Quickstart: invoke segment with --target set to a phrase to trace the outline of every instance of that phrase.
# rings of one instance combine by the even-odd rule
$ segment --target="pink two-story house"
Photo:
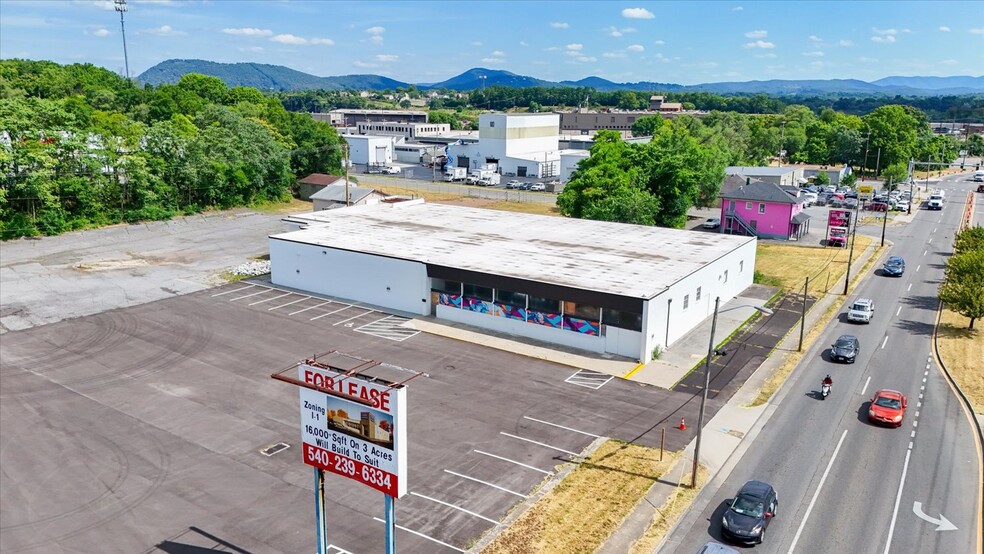
[[[750,182],[729,192],[722,193],[720,233],[752,235],[762,238],[788,240],[799,240],[808,233],[810,216],[803,211],[804,199],[794,196],[776,184],[763,182]]]

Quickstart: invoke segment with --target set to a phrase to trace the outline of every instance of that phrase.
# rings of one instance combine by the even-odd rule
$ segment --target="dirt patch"
[[[118,270],[122,270],[147,267],[149,264],[145,259],[126,259],[124,260],[102,260],[86,262],[80,262],[74,265],[73,268],[80,271],[91,272]]]
[[[969,319],[949,310],[943,310],[937,339],[939,354],[945,366],[957,384],[970,401],[976,414],[984,414],[984,354],[984,333],[979,329],[968,329]],[[980,322],[976,322],[978,327]]]
[[[603,444],[586,460],[581,463],[560,483],[541,498],[480,552],[484,554],[551,553],[593,553],[622,523],[655,482],[667,472],[676,458],[676,453],[665,453],[661,462],[659,450],[610,439]]]

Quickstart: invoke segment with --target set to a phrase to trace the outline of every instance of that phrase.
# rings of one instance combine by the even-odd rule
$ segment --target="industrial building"
[[[354,169],[365,170],[370,166],[387,165],[393,163],[395,147],[397,143],[397,137],[384,135],[341,135],[348,144],[349,148],[349,159]]]
[[[497,168],[500,174],[512,176],[545,178],[559,175],[560,167],[559,130],[559,115],[552,113],[526,113],[522,114],[487,113],[479,115],[479,139],[477,143],[451,144],[448,148],[447,154],[453,166],[471,169],[493,167]]]
[[[414,140],[419,137],[432,136],[450,133],[450,124],[444,123],[398,122],[393,121],[371,122],[365,122],[361,121],[356,123],[356,130],[359,135],[392,135],[401,137],[407,140]]]
[[[386,198],[379,204],[294,215],[285,219],[291,231],[269,237],[273,284],[403,312],[438,318],[589,351],[616,354],[648,363],[658,350],[669,347],[713,312],[715,296],[727,302],[753,283],[756,237],[702,234],[689,231],[424,203],[422,199],[396,202]]]

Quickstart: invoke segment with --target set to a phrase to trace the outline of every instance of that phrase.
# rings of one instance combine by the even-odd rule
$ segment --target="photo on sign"
[[[327,419],[327,426],[328,430],[342,433],[374,444],[383,448],[392,450],[394,446],[394,425],[392,416],[384,412],[339,398],[329,396],[326,401]]]

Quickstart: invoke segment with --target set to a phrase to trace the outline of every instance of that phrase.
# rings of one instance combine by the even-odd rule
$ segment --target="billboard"
[[[869,201],[873,198],[874,192],[873,186],[869,185],[858,185],[857,189],[860,199],[863,199]]]
[[[828,226],[835,227],[850,227],[852,212],[849,210],[830,210],[828,213]]]
[[[300,387],[300,403],[302,438],[302,454],[304,463],[357,481],[397,498],[406,493],[407,442],[406,437],[406,387],[368,380],[360,376],[301,363],[298,367],[298,380],[348,396],[358,401],[306,388]]]

